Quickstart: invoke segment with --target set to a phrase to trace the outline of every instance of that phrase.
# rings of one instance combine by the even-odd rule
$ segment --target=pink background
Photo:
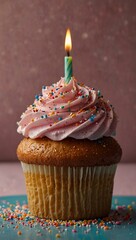
[[[94,0],[86,0],[70,1],[59,0],[55,1],[35,0],[13,0],[0,1],[0,124],[1,128],[0,141],[0,160],[16,160],[16,147],[22,137],[16,133],[16,123],[19,119],[21,114],[29,104],[33,103],[34,97],[37,93],[41,93],[41,89],[42,85],[47,85],[57,81],[63,76],[63,59],[65,55],[64,46],[64,41],[66,28],[70,27],[72,33],[73,47],[73,52],[72,50],[74,74],[78,81],[82,82],[101,91],[105,97],[110,100],[119,116],[119,122],[116,136],[123,149],[123,156],[122,161],[136,161],[136,152],[135,148],[136,136],[136,126],[135,122],[136,118],[136,58],[136,2],[132,0]]]

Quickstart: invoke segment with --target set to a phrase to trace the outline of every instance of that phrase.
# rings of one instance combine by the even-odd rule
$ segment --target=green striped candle
[[[73,76],[72,61],[72,57],[70,56],[65,56],[64,60],[65,72],[65,82],[68,84],[71,79],[72,75]]]
[[[70,56],[70,52],[72,48],[72,44],[71,37],[70,29],[67,29],[65,41],[65,49],[67,53],[67,56],[65,56],[64,61],[64,68],[65,74],[64,72],[65,78],[65,82],[68,84],[71,79],[73,75],[72,64],[72,57]]]

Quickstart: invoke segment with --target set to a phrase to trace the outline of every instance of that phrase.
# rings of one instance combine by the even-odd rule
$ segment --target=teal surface
[[[27,199],[24,195],[22,196],[9,196],[0,198],[0,240],[19,240],[17,239],[24,240],[45,240],[43,239],[50,240],[57,239],[56,233],[60,235],[59,239],[70,240],[74,239],[79,240],[136,240],[136,196],[123,197],[119,196],[114,196],[112,202],[112,206],[111,215],[113,211],[115,215],[119,215],[118,211],[115,210],[121,205],[122,212],[118,219],[118,221],[120,217],[121,221],[121,224],[115,224],[107,223],[107,226],[109,226],[109,230],[105,231],[101,228],[98,227],[98,224],[92,224],[88,226],[76,226],[76,228],[72,226],[67,227],[65,226],[61,226],[57,228],[53,226],[44,227],[37,223],[31,227],[29,226],[23,226],[23,224],[19,224],[19,221],[15,220],[7,220],[5,221],[1,215],[6,207],[12,206],[9,204],[16,204],[17,200],[21,205],[27,203]],[[129,219],[122,220],[123,218],[122,216],[127,216],[128,213],[130,215]],[[19,235],[16,233],[19,231],[23,234]],[[16,229],[16,225],[20,225],[18,229]],[[72,232],[73,229],[77,229],[76,232]],[[131,208],[132,205],[132,210]]]

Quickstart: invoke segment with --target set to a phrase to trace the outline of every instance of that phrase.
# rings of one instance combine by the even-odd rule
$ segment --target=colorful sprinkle
[[[121,221],[116,221],[115,224],[117,225],[121,225]]]
[[[98,95],[99,98],[101,95],[101,93],[99,89],[97,93]]]
[[[43,119],[48,117],[46,114],[44,115],[42,115],[41,118]]]
[[[38,100],[39,100],[39,95],[35,95],[35,99]]]
[[[104,226],[104,229],[105,231],[110,229],[109,228],[108,226]]]
[[[46,86],[42,86],[42,89],[46,89]]]
[[[61,235],[60,234],[56,234],[56,238],[61,238]]]
[[[17,232],[18,235],[22,235],[22,232],[20,231]]]
[[[76,117],[76,114],[75,113],[71,113],[70,115],[72,118]]]
[[[95,116],[96,115],[93,115],[88,119],[92,122],[94,122]]]
[[[75,233],[78,231],[76,229],[72,229],[72,232]]]
[[[59,117],[58,120],[60,121],[64,118],[61,117]]]

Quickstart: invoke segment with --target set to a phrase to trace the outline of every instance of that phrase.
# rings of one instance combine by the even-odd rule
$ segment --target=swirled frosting
[[[86,139],[94,140],[98,139],[104,136],[110,136],[115,135],[116,128],[117,122],[117,117],[112,106],[109,101],[105,101],[101,95],[100,91],[96,91],[94,88],[90,88],[82,84],[79,84],[75,78],[71,78],[73,79],[66,85],[63,77],[60,81],[47,87],[43,86],[42,90],[42,94],[36,95],[34,103],[28,107],[26,111],[21,115],[21,119],[18,125],[17,131],[25,136],[33,139],[38,138],[47,137],[53,140],[58,141],[62,140],[67,137],[71,137],[77,139]]]

